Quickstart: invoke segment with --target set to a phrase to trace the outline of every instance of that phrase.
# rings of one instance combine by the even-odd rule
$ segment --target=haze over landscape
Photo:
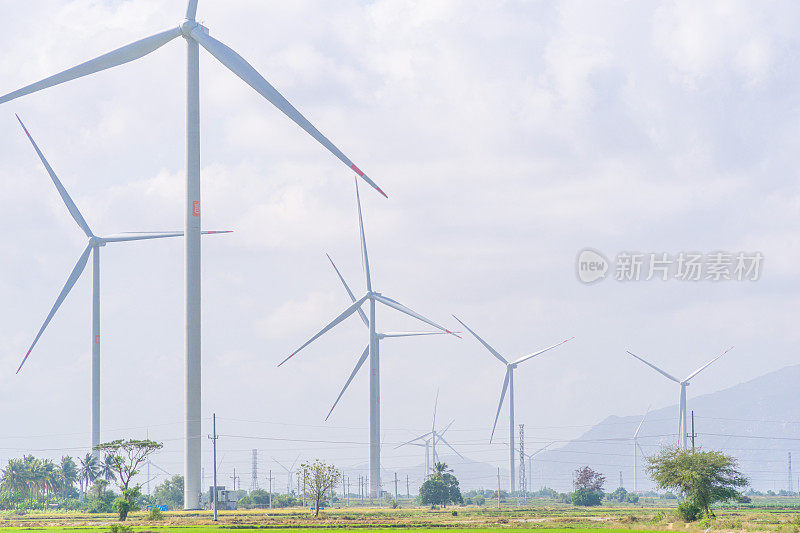
[[[516,374],[517,422],[526,424],[526,448],[559,440],[535,462],[535,482],[566,491],[574,469],[587,463],[606,474],[613,489],[621,469],[626,485],[631,481],[631,443],[582,443],[630,436],[648,404],[654,406],[642,431],[645,451],[674,440],[677,387],[626,354],[628,348],[676,375],[685,375],[732,345],[736,348],[693,381],[688,393],[701,444],[737,454],[756,489],[785,488],[786,451],[793,451],[799,421],[795,357],[800,195],[797,184],[797,90],[797,4],[776,2],[754,11],[742,3],[625,4],[619,10],[592,4],[355,1],[270,3],[236,0],[201,4],[212,34],[236,47],[382,186],[390,200],[361,188],[374,285],[454,330],[454,312],[510,359],[573,336],[571,343],[520,366]],[[203,429],[216,411],[223,479],[237,471],[248,488],[251,448],[259,449],[262,487],[270,467],[279,486],[286,482],[271,459],[326,458],[354,477],[367,471],[367,378],[359,374],[327,423],[325,417],[367,340],[355,316],[279,369],[276,365],[349,303],[324,254],[329,252],[352,287],[363,287],[352,175],[220,65],[202,57],[203,228],[235,231],[203,242]],[[79,281],[20,374],[14,372],[85,243],[13,117],[19,113],[93,228],[103,233],[183,228],[184,84],[170,82],[185,52],[176,44],[140,61],[0,107],[0,223],[3,229],[0,300],[0,462],[27,452],[53,457],[84,454],[89,444],[90,281]],[[103,248],[103,439],[147,435],[166,444],[153,461],[172,474],[182,470],[183,400],[183,247],[167,240]],[[394,446],[428,430],[437,388],[441,423],[456,419],[447,440],[477,466],[442,453],[462,474],[464,487],[494,486],[495,468],[507,469],[507,414],[502,410],[494,443],[488,443],[504,369],[472,338],[395,339],[382,345],[382,412],[384,488],[393,472],[422,472],[423,451]],[[185,1],[31,0],[15,7],[0,24],[0,81],[9,90],[155,31],[182,15]],[[746,282],[614,281],[585,286],[576,278],[575,257],[588,246],[612,258],[621,252],[763,252],[761,279]],[[380,323],[399,329],[417,326],[397,313],[381,311]],[[210,448],[204,441],[205,486],[209,485]]]

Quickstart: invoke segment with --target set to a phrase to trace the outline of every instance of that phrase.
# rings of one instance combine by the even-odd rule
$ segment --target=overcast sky
[[[200,1],[198,16],[214,36],[238,51],[389,194],[389,200],[361,187],[374,288],[455,330],[454,312],[502,353],[514,358],[574,335],[575,341],[520,366],[516,374],[517,416],[531,442],[573,437],[609,415],[629,415],[676,402],[678,388],[625,354],[629,348],[682,377],[729,346],[736,348],[693,382],[688,397],[717,390],[796,362],[799,246],[797,4],[790,2],[561,2],[409,0],[260,2],[253,0]],[[250,471],[249,449],[262,453],[262,471],[276,466],[267,460],[322,457],[364,471],[367,459],[368,379],[362,371],[327,423],[323,420],[368,339],[355,316],[279,369],[275,365],[349,304],[324,254],[329,252],[353,287],[363,287],[352,172],[204,51],[201,56],[203,228],[236,231],[203,240],[203,414],[218,413],[223,470]],[[86,242],[12,115],[19,112],[95,233],[183,229],[185,47],[179,38],[143,60],[0,105],[0,224],[3,228],[0,301],[0,460],[34,449],[38,455],[83,454],[89,441],[90,269],[75,287],[19,375],[13,374]],[[183,248],[178,240],[110,245],[102,250],[102,438],[149,435],[168,444],[156,461],[171,473],[182,471],[183,395]],[[495,445],[487,445],[505,370],[474,339],[436,338],[390,340],[382,344],[382,413],[385,469],[421,464],[421,454],[393,446],[427,430],[437,388],[441,420],[455,419],[451,443],[471,458],[505,467],[508,418],[504,407]],[[7,5],[0,26],[0,94],[181,22],[184,0],[31,0]],[[585,286],[576,278],[576,254],[588,246],[612,258],[621,252],[762,252],[764,260],[758,282],[614,281]],[[416,328],[406,317],[381,310],[379,329]],[[339,443],[272,441],[263,438],[325,440]]]

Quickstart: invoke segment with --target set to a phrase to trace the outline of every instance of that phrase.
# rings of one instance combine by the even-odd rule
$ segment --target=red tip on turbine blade
[[[460,339],[462,338],[461,336],[457,334],[459,332],[448,331],[450,330],[445,330],[447,334],[451,334],[451,335],[455,336]]]
[[[356,172],[360,177],[364,177],[364,174],[355,164],[351,164],[350,168]]]
[[[28,358],[31,352],[31,350],[29,350],[26,354],[23,360],[19,366],[16,372],[16,374],[18,374]]]
[[[388,199],[388,195],[379,187],[376,184],[376,187],[377,191],[381,194],[386,198]]]
[[[297,352],[296,352],[292,354],[283,361],[276,366],[280,367],[281,366],[295,355],[296,355]]]

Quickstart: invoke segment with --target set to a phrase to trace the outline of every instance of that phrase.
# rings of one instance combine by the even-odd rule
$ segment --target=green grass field
[[[160,520],[149,520],[146,512],[131,513],[126,523],[119,523],[115,515],[78,512],[33,511],[22,514],[0,510],[0,533],[39,531],[50,533],[143,533],[189,533],[254,531],[259,530],[307,532],[329,529],[345,529],[363,532],[402,530],[406,532],[440,531],[457,532],[475,531],[542,530],[548,533],[681,531],[687,533],[701,533],[710,530],[723,532],[764,531],[800,533],[800,506],[797,501],[772,502],[762,507],[756,505],[716,509],[717,519],[686,524],[677,517],[674,507],[653,505],[604,505],[592,508],[579,508],[569,505],[543,501],[521,508],[506,508],[466,506],[437,509],[406,507],[396,509],[384,508],[328,508],[317,517],[307,509],[245,510],[219,512],[219,521],[215,523],[211,511],[166,511]]]

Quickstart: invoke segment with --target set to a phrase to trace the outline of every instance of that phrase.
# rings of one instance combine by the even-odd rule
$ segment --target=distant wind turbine
[[[273,459],[287,474],[287,494],[291,493],[291,487],[294,471],[296,464],[300,456],[299,453],[289,469],[273,457]]]
[[[533,491],[533,480],[532,459],[540,453],[544,451],[550,447],[555,442],[551,442],[546,445],[531,453],[530,454],[523,452],[528,461],[528,490],[531,494]],[[516,452],[519,452],[518,448]]]
[[[638,452],[641,448],[638,442],[638,436],[642,426],[650,409],[649,405],[646,411],[636,429],[633,436],[634,460],[633,483],[633,491],[635,494],[638,490],[637,478],[638,466]]]
[[[289,118],[359,176],[384,196],[387,195],[337,147],[314,126],[238,53],[210,35],[208,29],[196,21],[198,0],[189,0],[185,17],[177,26],[129,44],[0,97],[0,104],[51,87],[140,59],[179,37],[183,37],[187,44],[186,88],[187,92],[186,124],[186,193],[183,213],[185,222],[185,328],[185,362],[184,509],[199,509],[201,486],[201,355],[201,241],[200,133],[199,46],[203,48]]]
[[[733,347],[726,350],[721,354],[699,368],[682,380],[671,375],[647,361],[641,357],[629,351],[627,353],[653,369],[667,378],[680,385],[680,392],[678,420],[678,446],[687,447],[687,412],[686,389],[689,385],[691,380],[706,368],[729,352]]]
[[[73,219],[88,238],[88,242],[40,329],[35,337],[17,370],[18,374],[40,338],[84,270],[91,254],[93,258],[92,333],[92,362],[91,381],[92,385],[91,406],[91,441],[92,449],[100,443],[100,347],[101,343],[100,326],[100,248],[110,243],[157,239],[183,236],[183,232],[126,233],[106,236],[98,236],[94,234],[26,127],[17,115],[19,122],[46,170]],[[228,233],[228,231],[208,231],[203,234]]]
[[[515,490],[515,452],[514,395],[513,372],[519,364],[542,354],[573,339],[570,338],[543,349],[524,356],[512,362],[509,361],[494,349],[463,322],[459,318],[454,316],[459,323],[463,326],[496,358],[506,366],[506,371],[496,417],[494,422],[490,439],[490,443],[492,442],[499,416],[506,393],[510,388],[509,397],[509,455],[510,491],[512,494]]]
[[[281,366],[314,341],[356,312],[369,329],[369,343],[363,352],[328,414],[329,416],[352,381],[369,356],[370,366],[370,463],[369,481],[371,497],[379,498],[381,489],[380,468],[380,378],[379,342],[383,338],[431,334],[427,332],[405,333],[378,333],[376,323],[376,303],[380,303],[425,323],[445,333],[455,335],[455,333],[439,325],[396,301],[373,290],[360,199],[358,192],[358,183],[356,179],[356,192],[362,261],[365,275],[366,293],[357,299],[337,271],[353,303],[333,320],[291,354],[277,365]],[[369,300],[369,318],[360,307]]]
[[[398,445],[395,449],[408,445],[423,447],[425,448],[425,467],[426,477],[431,471],[430,452],[432,448],[433,465],[438,461],[438,455],[436,451],[436,445],[437,441],[441,441],[456,454],[459,458],[464,459],[462,455],[450,445],[444,437],[444,435],[455,421],[451,420],[441,431],[436,431],[436,414],[438,403],[438,391],[437,389],[436,399],[434,407],[432,430],[411,440]]]

